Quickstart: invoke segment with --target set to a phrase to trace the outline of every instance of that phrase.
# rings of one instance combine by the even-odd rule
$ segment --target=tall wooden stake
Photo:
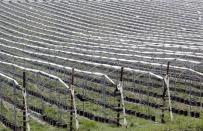
[[[71,105],[70,118],[70,131],[73,131],[73,105],[74,107],[73,102],[73,97],[71,94]],[[71,81],[71,90],[73,88],[74,80],[74,68],[72,68]]]
[[[161,111],[162,111],[161,119],[161,123],[165,123],[164,116],[165,109],[166,107],[165,108],[166,104],[165,106],[166,102],[165,103],[166,99],[165,99],[167,88],[165,84],[165,80],[164,82],[164,88],[162,96],[162,99],[163,103]],[[166,75],[169,75],[169,68],[170,62],[168,62],[167,67],[167,71]]]
[[[167,67],[167,75],[169,75],[169,70],[170,62],[168,62]]]
[[[117,126],[120,126],[120,123],[119,125],[120,121],[120,107],[121,99],[119,95],[118,102],[118,106],[117,119]],[[121,67],[120,80],[121,83],[123,80],[124,67]]]
[[[16,125],[17,127],[17,116],[16,103],[17,105],[16,97],[17,93],[16,92],[16,86],[14,86],[14,95],[13,93],[14,97],[14,122],[15,126],[13,130],[16,131],[17,130]]]
[[[25,99],[23,96],[23,103],[24,107],[23,112],[23,131],[26,131],[27,127],[26,128],[27,124],[27,118],[25,117],[27,116],[26,112],[27,114],[26,109],[26,104],[25,106],[26,102],[25,104]],[[24,93],[26,93],[26,74],[27,73],[23,72],[23,83]]]

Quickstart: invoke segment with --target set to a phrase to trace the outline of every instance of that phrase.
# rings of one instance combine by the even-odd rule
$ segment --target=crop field
[[[78,130],[81,131],[203,131],[203,33],[203,1],[199,0],[98,0],[54,0],[50,1],[42,0],[0,0],[0,130],[29,131],[63,131],[67,130],[74,131]]]

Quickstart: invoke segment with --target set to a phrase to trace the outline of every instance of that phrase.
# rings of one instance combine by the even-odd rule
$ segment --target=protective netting
[[[24,100],[23,87],[25,81],[26,85],[26,97],[28,112],[28,121],[39,119],[57,128],[78,128],[80,119],[87,118],[94,121],[116,125],[121,125],[125,126],[139,119],[161,123],[173,121],[176,122],[183,116],[191,116],[188,120],[188,126],[193,118],[201,118],[202,108],[203,53],[202,38],[201,2],[190,3],[189,1],[132,1],[70,1],[37,1],[33,2],[25,1],[0,1],[0,65],[1,121],[9,122],[20,129],[23,127],[22,123],[23,119],[22,108]],[[23,71],[26,75],[26,79],[23,79]],[[198,11],[193,12],[194,8]]]

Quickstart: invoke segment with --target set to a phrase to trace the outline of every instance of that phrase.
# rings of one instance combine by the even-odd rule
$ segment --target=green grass
[[[168,120],[166,124],[157,123],[149,121],[135,117],[131,116],[127,116],[128,123],[128,127],[116,127],[116,125],[111,125],[93,121],[85,118],[83,117],[79,117],[80,128],[79,131],[203,131],[203,118],[199,119],[197,119],[189,117],[180,116],[176,115],[175,118],[174,122],[169,122]],[[31,131],[64,131],[68,129],[63,129],[54,127],[46,123],[45,124],[39,123],[32,119],[30,119],[30,121]],[[0,131],[9,131],[11,130],[7,128],[1,124],[0,125]]]
[[[10,129],[6,127],[1,123],[0,124],[0,131],[12,131]]]
[[[167,124],[162,124],[148,121],[130,116],[128,116],[129,123],[127,128],[125,127],[118,127],[111,125],[101,123],[85,119],[84,118],[80,119],[80,131],[189,131],[189,129],[192,131],[203,131],[203,119],[201,120],[191,118],[187,117],[178,116],[174,122],[167,122]]]

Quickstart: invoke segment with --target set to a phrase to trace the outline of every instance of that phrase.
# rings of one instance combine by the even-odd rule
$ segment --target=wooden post
[[[27,114],[26,109],[26,104],[25,106],[26,102],[25,104],[25,99],[23,96],[23,107],[24,105],[23,112],[23,131],[26,131],[27,127],[26,128],[27,122],[27,118],[25,117],[27,116],[26,112]],[[24,94],[26,91],[26,74],[27,73],[23,72],[23,82]]]
[[[166,107],[165,108],[166,104],[166,99],[165,99],[167,88],[165,84],[165,80],[164,83],[164,89],[162,95],[162,103],[163,101],[162,106],[161,112],[162,110],[161,119],[161,123],[165,123],[164,116],[165,109]],[[169,75],[169,68],[170,62],[168,62],[167,66],[167,70],[166,75]]]
[[[13,131],[17,131],[17,127],[16,129],[17,123],[17,114],[16,103],[17,105],[16,97],[17,93],[16,92],[16,87],[17,89],[16,85],[14,85],[14,89],[13,92],[14,90],[13,96],[14,94],[14,122],[15,126],[13,130]]]
[[[118,106],[117,119],[117,126],[121,125],[119,124],[120,122],[120,107],[121,99],[119,95],[118,102]],[[123,77],[124,67],[121,67],[120,80],[121,83],[123,81]]]
[[[169,70],[170,62],[168,62],[167,67],[167,75],[169,75]]]
[[[74,107],[73,102],[73,97],[71,93],[71,105],[70,118],[70,131],[73,131],[73,105]],[[73,88],[74,80],[74,68],[72,68],[71,81],[71,90]]]

